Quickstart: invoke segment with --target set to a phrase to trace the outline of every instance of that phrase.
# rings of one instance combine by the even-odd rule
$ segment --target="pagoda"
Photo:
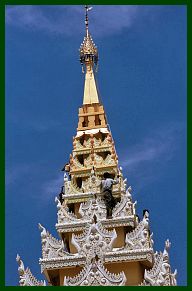
[[[19,255],[17,257],[20,286],[144,286],[176,286],[176,270],[172,274],[169,258],[170,241],[166,239],[164,252],[155,252],[153,248],[153,234],[150,230],[149,217],[149,211],[144,210],[141,220],[136,213],[136,206],[137,202],[132,200],[132,191],[131,186],[127,185],[127,179],[123,177],[122,169],[119,165],[114,142],[107,120],[104,108],[99,97],[95,76],[98,60],[98,50],[93,41],[88,28],[88,15],[89,7],[85,5],[85,17],[86,33],[80,48],[80,60],[85,77],[83,103],[79,110],[79,118],[77,132],[73,140],[73,149],[68,162],[64,168],[64,180],[60,195],[55,198],[57,210],[57,222],[55,226],[58,233],[59,239],[52,236],[45,227],[39,224],[42,248],[42,256],[39,260],[41,271],[44,275],[46,280],[38,281],[32,274],[29,268],[25,267]],[[111,191],[117,204],[113,207],[111,217],[107,217],[107,208],[101,187],[101,183],[106,172],[111,179],[117,180]]]

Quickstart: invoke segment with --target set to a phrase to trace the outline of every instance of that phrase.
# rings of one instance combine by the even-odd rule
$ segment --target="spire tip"
[[[86,36],[88,36],[88,11],[89,11],[93,8],[91,7],[90,7],[87,5],[85,5],[85,18],[86,32]]]

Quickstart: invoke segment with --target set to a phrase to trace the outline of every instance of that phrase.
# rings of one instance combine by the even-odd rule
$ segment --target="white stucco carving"
[[[111,231],[106,230],[99,221],[98,223],[87,224],[87,228],[86,229],[82,234],[78,235],[72,234],[72,238],[71,242],[73,243],[77,250],[77,251],[80,255],[84,255],[86,256],[86,260],[90,263],[92,259],[96,256],[101,259],[103,260],[105,256],[106,252],[111,251],[113,243],[117,236],[116,232],[115,230]]]
[[[63,257],[64,256],[68,253],[67,250],[66,246],[64,244],[63,240],[59,240],[55,238],[39,223],[39,228],[41,232],[42,253],[42,257],[50,259],[51,258]]]
[[[134,204],[132,201],[132,199],[130,194],[131,193],[127,191],[126,193],[121,195],[121,201],[118,203],[117,204],[113,210],[112,215],[114,217],[125,217],[133,215],[135,215],[135,206],[137,202],[137,200]]]
[[[83,203],[82,202],[79,209],[79,213],[81,214],[83,221],[84,219],[91,220],[92,220],[94,216],[96,216],[98,220],[106,218],[106,207],[103,201],[99,198],[95,199],[94,197],[93,199],[89,199],[87,202]]]
[[[61,224],[69,223],[79,221],[79,220],[75,214],[69,211],[69,208],[68,207],[64,202],[61,206],[61,203],[57,197],[55,197],[55,201],[57,204],[57,209],[58,209],[57,213],[58,219],[58,223]]]
[[[170,267],[168,250],[170,247],[170,243],[167,239],[165,243],[165,247],[164,251],[159,253],[155,253],[154,258],[154,263],[153,267],[150,271],[145,270],[144,276],[144,280],[141,285],[142,286],[176,286],[177,284],[176,278],[177,272],[177,270],[174,271],[174,273],[171,273],[171,267]]]
[[[17,261],[19,266],[18,267],[19,279],[20,277],[19,284],[21,286],[46,286],[46,282],[41,280],[42,281],[38,281],[32,274],[29,268],[28,267],[25,269],[23,262],[18,254],[17,253],[16,261]]]
[[[143,219],[133,231],[126,234],[125,243],[125,247],[130,250],[132,249],[136,249],[151,248],[153,245],[152,234],[150,237],[149,230],[149,216],[148,212],[145,212]]]
[[[64,180],[64,184],[65,194],[79,194],[83,193],[83,189],[81,189],[71,181],[68,180],[67,176],[65,176]]]
[[[67,286],[121,286],[125,285],[126,279],[124,272],[118,273],[120,274],[115,274],[111,273],[105,269],[102,263],[98,261],[94,261],[90,264],[87,264],[84,268],[77,276],[73,277],[65,277],[64,280],[64,285]]]
[[[99,177],[95,175],[95,172],[92,168],[90,177],[83,181],[82,184],[82,188],[85,194],[86,193],[98,193],[100,190],[101,179]]]

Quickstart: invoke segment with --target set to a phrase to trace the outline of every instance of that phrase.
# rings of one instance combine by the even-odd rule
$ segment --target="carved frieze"
[[[77,276],[73,277],[65,277],[64,280],[64,285],[67,286],[121,286],[125,285],[126,279],[124,272],[117,274],[110,273],[103,265],[100,261],[93,261],[91,264],[87,264],[84,268]]]
[[[91,263],[91,260],[97,256],[101,259],[104,259],[106,252],[111,251],[113,243],[117,236],[116,232],[115,230],[111,231],[109,231],[103,227],[101,223],[99,222],[97,223],[87,224],[87,226],[85,230],[82,234],[78,235],[72,234],[72,239],[71,241],[76,248],[78,252],[78,254],[83,255],[85,255],[87,259],[87,262]]]
[[[89,199],[87,202],[83,203],[82,202],[79,209],[79,213],[81,214],[83,221],[84,219],[88,220],[92,220],[95,215],[97,219],[98,220],[107,218],[106,217],[106,207],[103,201],[99,198],[95,199],[94,197],[93,199]]]
[[[125,248],[120,248],[118,249],[113,249],[113,251],[106,253],[105,260],[105,262],[117,262],[130,261],[128,262],[135,261],[148,261],[151,265],[153,261],[153,253],[154,253],[152,248],[144,249],[128,250]]]
[[[101,180],[98,176],[95,175],[95,173],[91,173],[91,176],[82,182],[82,188],[85,194],[86,193],[98,193],[100,192],[100,188]]]
[[[78,265],[85,265],[86,261],[86,258],[77,254],[66,254],[66,256],[61,258],[43,259],[39,259],[39,262],[41,266],[41,272],[42,272],[47,269],[58,269],[66,267],[74,267]]]

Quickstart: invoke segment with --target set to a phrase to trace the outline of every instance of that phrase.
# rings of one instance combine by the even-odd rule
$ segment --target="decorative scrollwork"
[[[108,154],[104,161],[103,162],[104,165],[106,166],[110,165],[114,165],[115,164],[115,160],[112,158],[111,154]]]
[[[75,214],[69,211],[69,209],[65,203],[64,202],[61,206],[61,204],[57,197],[55,198],[55,202],[57,202],[57,206],[58,212],[57,211],[58,220],[58,224],[63,224],[67,223],[67,224],[72,222],[76,222],[79,221],[79,220]]]
[[[80,163],[77,157],[73,158],[73,165],[74,165],[76,169],[83,169],[84,167],[84,165]]]
[[[106,218],[106,207],[103,201],[101,199],[97,198],[97,199],[92,198],[94,199],[89,199],[87,202],[83,203],[82,202],[79,209],[79,213],[81,214],[83,221],[84,219],[88,220],[92,220],[94,216],[96,216],[98,220]]]
[[[170,248],[170,244],[169,240],[166,240],[165,244],[165,248],[163,254],[162,252],[158,253],[155,253],[154,257],[155,261],[152,269],[150,270],[145,270],[143,283],[142,281],[141,286],[176,286],[177,284],[176,278],[177,272],[177,270],[174,271],[174,273],[171,273],[171,266],[170,268],[168,249]]]
[[[101,146],[101,139],[100,138],[98,139],[94,137],[93,139],[94,141],[94,146],[97,147]]]
[[[128,250],[136,249],[151,248],[153,245],[153,241],[151,240],[152,236],[150,236],[149,231],[149,213],[147,212],[145,212],[143,219],[133,231],[126,234],[125,244],[126,242],[125,248],[130,249]]]
[[[135,215],[135,206],[137,202],[136,200],[133,204],[131,195],[129,191],[126,191],[126,194],[122,194],[121,197],[121,201],[118,203],[117,204],[113,210],[113,214],[112,212],[113,217],[125,217],[133,215]]]
[[[17,261],[19,266],[18,267],[18,271],[20,279],[19,281],[19,285],[22,286],[46,286],[46,282],[41,280],[42,281],[37,280],[32,274],[29,268],[28,267],[25,269],[23,262],[18,254],[17,253],[16,261]]]
[[[65,194],[74,194],[83,193],[83,190],[75,185],[72,181],[68,180],[67,176],[65,174],[64,180],[64,184]]]
[[[65,277],[64,280],[64,285],[67,286],[121,286],[125,285],[126,279],[124,272],[117,274],[110,273],[107,269],[105,269],[103,265],[100,261],[96,261],[94,260],[91,264],[87,264],[84,268],[77,276],[73,277]]]
[[[63,257],[66,255],[68,255],[67,248],[62,240],[59,240],[55,238],[39,223],[39,228],[41,231],[41,235],[42,251],[42,255],[43,259],[47,259],[54,258]]]
[[[115,230],[111,231],[106,230],[102,225],[100,222],[96,223],[88,224],[86,229],[83,234],[79,235],[76,235],[72,234],[72,241],[71,241],[77,249],[78,253],[81,255],[85,255],[86,257],[87,262],[91,263],[91,260],[97,256],[101,259],[103,259],[105,255],[105,253],[112,250],[112,246],[115,239],[116,239],[117,235]]]
[[[95,175],[95,172],[92,168],[91,172],[91,176],[82,182],[82,188],[85,194],[86,193],[99,193],[100,189],[101,182],[101,178],[99,178],[99,177]]]

